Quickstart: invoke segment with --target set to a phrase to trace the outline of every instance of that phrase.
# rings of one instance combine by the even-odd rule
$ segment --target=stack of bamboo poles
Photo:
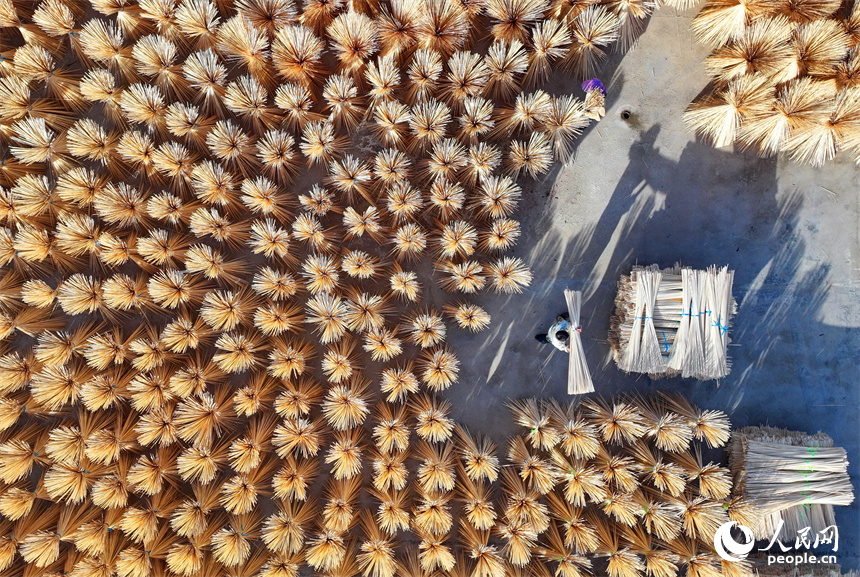
[[[619,280],[614,313],[610,323],[609,339],[617,365],[626,372],[645,373],[656,377],[676,375],[703,380],[721,379],[729,374],[730,362],[727,351],[730,340],[728,333],[737,306],[732,296],[733,272],[726,267],[697,270],[679,266],[661,270],[656,264],[648,267],[634,267],[629,276],[624,276]]]
[[[751,2],[708,0],[692,24],[697,41],[713,50],[704,63],[712,82],[710,89],[691,104],[683,116],[687,126],[717,147],[732,146],[755,150],[760,156],[787,155],[793,160],[819,166],[830,160],[840,151],[848,151],[860,162],[860,73],[860,2],[829,0],[817,2]]]
[[[580,319],[582,295],[581,291],[565,290],[565,297],[568,309],[569,318],[573,329],[570,334],[570,344],[568,378],[568,394],[582,394],[594,392],[594,388],[589,369],[587,363],[580,333],[577,329],[581,328]]]
[[[750,527],[757,539],[771,539],[782,524],[781,536],[792,540],[799,530],[810,527],[814,534],[835,524],[834,505],[849,505],[854,500],[853,489],[847,472],[848,462],[845,449],[833,447],[833,440],[822,432],[814,435],[768,427],[748,427],[733,431],[729,449],[730,463],[735,479],[735,494],[742,497],[758,511],[760,523]]]

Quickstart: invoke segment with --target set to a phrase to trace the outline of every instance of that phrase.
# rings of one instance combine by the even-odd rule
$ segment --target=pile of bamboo
[[[821,432],[815,435],[769,427],[747,427],[733,431],[729,448],[730,464],[735,480],[735,495],[742,497],[758,512],[759,523],[749,526],[757,539],[771,539],[782,525],[780,535],[785,539],[794,540],[799,530],[809,527],[813,534],[835,524],[834,506],[846,506],[854,501],[853,489],[847,472],[848,464],[846,450],[834,447],[831,438]]]
[[[81,413],[80,419],[53,428],[36,426],[0,444],[0,544],[2,575],[50,575],[143,577],[216,575],[296,577],[308,570],[331,577],[417,575],[504,577],[525,574],[583,577],[594,567],[612,577],[691,575],[751,576],[749,563],[721,561],[712,551],[713,534],[724,522],[754,523],[744,498],[730,498],[732,483],[729,469],[702,460],[701,447],[721,447],[729,440],[729,421],[722,412],[698,409],[677,395],[651,399],[592,400],[563,407],[554,401],[524,400],[511,403],[514,420],[525,430],[508,441],[506,457],[499,457],[493,442],[452,422],[449,403],[413,392],[405,403],[380,402],[373,408],[356,396],[343,405],[347,393],[299,384],[289,386],[274,399],[275,414],[254,411],[253,395],[245,394],[235,410],[251,415],[246,425],[232,414],[222,392],[181,402],[172,415],[162,411],[137,427],[131,411],[117,415]],[[157,441],[148,449],[142,434]]]
[[[687,126],[717,147],[734,145],[738,148],[755,150],[760,156],[786,155],[799,162],[822,165],[844,149],[860,160],[860,125],[857,120],[860,104],[860,3],[825,0],[818,2],[760,2],[708,0],[693,23],[693,32],[698,41],[713,50],[704,63],[712,82],[710,89],[691,104],[683,116]]]
[[[730,361],[727,350],[730,340],[728,334],[737,307],[732,294],[733,272],[726,267],[697,270],[680,266],[661,270],[656,264],[648,267],[635,266],[629,276],[623,276],[619,280],[614,312],[610,324],[609,340],[618,367],[627,372],[645,373],[655,377],[676,375],[703,380],[719,379],[729,375]]]
[[[510,527],[514,511],[529,511],[520,519],[528,523],[530,539],[536,542],[528,568],[530,574],[578,577],[590,574],[617,577],[648,575],[655,577],[694,576],[752,576],[750,563],[721,561],[712,548],[716,529],[730,520],[743,524],[754,521],[753,513],[742,498],[729,498],[732,485],[729,469],[702,460],[702,447],[721,447],[729,440],[729,422],[723,412],[699,410],[677,395],[656,398],[592,399],[562,407],[554,401],[523,400],[510,403],[516,423],[523,427],[523,435],[509,440],[499,527]],[[499,531],[501,553],[517,550],[507,530]]]

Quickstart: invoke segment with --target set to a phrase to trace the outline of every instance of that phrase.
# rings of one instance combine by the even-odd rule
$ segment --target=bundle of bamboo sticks
[[[471,299],[482,292],[519,293],[533,280],[526,262],[507,253],[519,240],[520,176],[539,177],[570,156],[575,139],[604,112],[605,87],[593,80],[578,95],[553,95],[540,88],[559,67],[585,81],[593,76],[611,46],[642,24],[654,6],[602,1],[584,5],[536,0],[0,0],[0,576],[149,577],[292,577],[312,571],[327,577],[462,574],[498,577],[520,571],[537,555],[570,577],[591,561],[570,553],[544,499],[520,476],[506,474],[505,500],[499,500],[500,461],[492,441],[456,428],[441,392],[457,383],[460,361],[446,342],[451,330],[481,331],[490,325],[490,314]],[[555,479],[537,471],[542,489]],[[452,298],[427,290],[435,284]]]
[[[635,266],[628,277],[623,275],[619,281],[614,313],[610,323],[609,339],[617,365],[626,372],[645,373],[656,377],[677,375],[704,380],[720,379],[729,374],[730,364],[727,350],[730,340],[728,334],[732,318],[736,311],[736,304],[732,294],[733,272],[726,267],[699,270],[678,266],[662,270],[656,265],[645,267]]]
[[[782,154],[796,161],[818,166],[830,161],[839,151],[847,151],[856,159],[860,158],[860,130],[855,119],[860,102],[858,89],[860,4],[827,0],[811,3],[750,3],[707,0],[693,23],[693,32],[698,41],[713,50],[703,64],[712,81],[707,90],[690,105],[684,115],[686,125],[715,146],[754,150],[762,157]]]
[[[510,403],[515,422],[523,427],[523,434],[510,440],[507,465],[515,492],[504,492],[507,499],[517,496],[519,510],[525,509],[524,497],[530,493],[537,501],[529,505],[529,522],[537,531],[540,544],[535,556],[543,562],[554,560],[558,565],[549,565],[550,572],[567,577],[580,577],[586,573],[570,567],[574,556],[588,560],[594,567],[592,574],[605,574],[612,577],[698,575],[752,576],[750,563],[721,561],[712,550],[716,528],[730,520],[747,523],[750,512],[743,499],[730,499],[731,481],[729,469],[702,460],[701,446],[721,447],[729,440],[729,424],[725,414],[718,411],[701,411],[679,396],[664,395],[656,398],[591,399],[562,406],[555,402],[526,399]],[[548,528],[537,513],[545,502],[551,519]],[[529,565],[532,570],[542,574],[540,565]]]
[[[580,332],[576,329],[581,328],[580,320],[582,293],[580,291],[564,290],[570,321],[573,329],[570,334],[570,343],[568,377],[568,394],[583,394],[595,391],[586,360]]]
[[[847,473],[848,463],[846,450],[833,446],[832,439],[822,433],[813,435],[769,427],[747,427],[733,431],[729,449],[730,463],[735,479],[735,494],[742,497],[759,512],[759,523],[751,528],[758,539],[771,539],[782,524],[782,537],[793,539],[799,530],[808,527],[817,532],[835,524],[834,506],[845,506],[853,502],[854,496],[850,479]]]

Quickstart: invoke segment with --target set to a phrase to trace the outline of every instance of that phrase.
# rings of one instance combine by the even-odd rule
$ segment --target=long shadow
[[[483,415],[468,414],[468,423],[501,441],[514,431],[499,401],[530,396],[566,397],[566,357],[534,342],[533,335],[544,330],[564,307],[562,289],[569,287],[585,290],[583,319],[586,354],[599,395],[663,390],[680,391],[702,407],[726,410],[735,426],[766,424],[811,432],[824,431],[849,452],[851,478],[858,485],[858,393],[856,352],[860,347],[858,329],[833,326],[820,320],[830,286],[831,264],[809,259],[809,249],[799,232],[803,197],[797,192],[780,192],[776,161],[716,150],[697,142],[689,142],[677,160],[665,156],[656,146],[660,125],[643,128],[627,152],[627,164],[597,221],[566,235],[563,224],[568,215],[588,209],[586,195],[563,196],[554,186],[547,198],[535,197],[519,216],[526,224],[520,250],[531,249],[525,258],[532,268],[536,280],[524,295],[484,298],[482,302],[493,316],[492,333],[477,337],[451,336],[456,349],[477,351],[463,368],[460,384],[448,391],[455,417],[467,417],[458,408],[482,406],[494,408]],[[653,381],[646,376],[621,373],[611,361],[606,339],[618,277],[636,263],[669,266],[678,262],[698,268],[726,264],[735,270],[734,294],[740,306],[732,332],[732,373],[721,383],[671,379]],[[838,508],[841,562],[846,569],[857,565],[860,505]]]

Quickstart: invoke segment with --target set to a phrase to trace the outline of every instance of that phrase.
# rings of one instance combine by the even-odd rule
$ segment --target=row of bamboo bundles
[[[728,333],[737,306],[732,293],[734,272],[725,267],[713,266],[704,271],[678,265],[664,270],[652,265],[647,267],[635,266],[629,275],[619,279],[615,313],[611,319],[609,339],[618,367],[624,371],[648,374],[654,376],[680,376],[705,380],[721,379],[730,373],[730,361],[727,350],[730,341]]]

